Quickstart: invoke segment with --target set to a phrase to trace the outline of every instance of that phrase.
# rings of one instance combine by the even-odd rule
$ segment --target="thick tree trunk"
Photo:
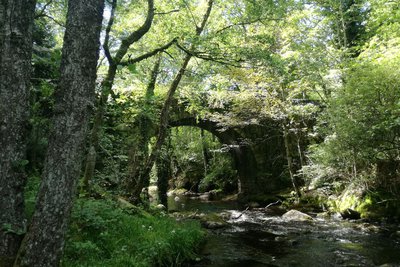
[[[32,30],[35,5],[36,0],[1,0],[0,5],[0,266],[11,266],[16,254],[26,227],[26,221],[24,215],[24,199],[23,192],[26,179],[24,168],[27,163],[26,156],[26,134],[28,126],[29,103],[28,99],[31,70],[32,38]]]
[[[54,267],[59,265],[63,250],[65,235],[81,168],[82,155],[84,148],[89,112],[93,105],[96,74],[96,67],[99,54],[99,40],[103,14],[104,0],[69,0],[68,7],[67,21],[61,65],[61,79],[55,95],[56,101],[53,120],[53,128],[49,141],[49,145],[46,157],[44,170],[35,210],[28,232],[23,241],[14,266],[39,267]]]

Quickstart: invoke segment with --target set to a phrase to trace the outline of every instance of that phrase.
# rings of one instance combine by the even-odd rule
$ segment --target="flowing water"
[[[398,225],[375,225],[363,222],[353,222],[337,219],[323,219],[315,218],[310,222],[289,222],[284,220],[279,216],[262,209],[240,211],[238,206],[231,202],[206,202],[184,198],[174,201],[172,197],[169,204],[170,208],[180,211],[195,211],[199,213],[221,213],[229,224],[222,229],[209,230],[206,243],[201,251],[202,261],[192,266],[203,267],[250,267],[273,266],[313,267],[348,266],[400,266],[400,229]]]

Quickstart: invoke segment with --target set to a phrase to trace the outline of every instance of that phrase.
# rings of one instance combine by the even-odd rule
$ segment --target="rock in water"
[[[347,219],[354,220],[360,219],[361,217],[360,213],[352,209],[349,208],[345,210],[340,213],[343,219]]]
[[[291,210],[282,215],[282,218],[287,221],[311,221],[313,220],[312,217],[306,214],[296,210]]]
[[[155,207],[159,210],[166,210],[166,208],[163,204],[159,204]]]

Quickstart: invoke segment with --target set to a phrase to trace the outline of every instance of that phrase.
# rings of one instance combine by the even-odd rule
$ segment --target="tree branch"
[[[111,12],[109,20],[107,25],[103,47],[106,57],[110,65],[113,65],[114,63],[113,59],[110,52],[109,45],[110,33],[114,22],[115,16],[115,12],[117,4],[117,0],[112,0],[111,7]]]
[[[130,46],[131,45],[139,40],[149,31],[153,21],[155,12],[154,11],[154,0],[148,0],[148,7],[147,16],[145,21],[140,28],[130,34],[129,36],[122,40],[122,42],[114,58],[115,63],[118,64],[122,59],[125,55]]]
[[[177,39],[178,38],[174,38],[173,40],[161,47],[154,49],[154,50],[142,55],[135,58],[129,59],[125,61],[119,63],[119,65],[125,66],[139,62],[155,55],[158,53],[163,51],[169,48],[172,44],[176,43]]]
[[[254,20],[246,21],[242,22],[228,25],[216,31],[215,33],[218,34],[233,27],[240,26],[244,26],[259,22],[263,22],[267,20],[270,21],[278,21],[282,19],[276,18],[259,18]]]
[[[35,19],[42,17],[44,17],[44,13],[49,5],[52,3],[52,0],[49,0],[42,8],[40,11],[41,12],[39,12],[35,15]]]
[[[66,27],[64,23],[52,17],[51,16],[44,13],[36,16],[35,15],[35,19],[37,19],[43,17],[47,18],[51,20],[61,27],[64,28]]]
[[[196,24],[196,30],[197,35],[199,35],[200,37],[200,35],[203,31],[209,18],[212,8],[212,6],[213,2],[211,0],[208,5],[207,10],[204,16],[200,27],[199,26],[198,28]]]
[[[174,10],[163,12],[155,12],[155,15],[165,15],[178,12],[180,11],[180,9],[176,9]]]
[[[213,56],[210,54],[203,52],[201,52],[191,51],[183,46],[177,42],[176,44],[179,49],[180,49],[187,54],[194,57],[208,61],[212,61],[220,64],[227,65],[235,67],[240,67],[240,62],[242,62],[242,60],[228,60],[226,59],[230,57],[224,56]]]

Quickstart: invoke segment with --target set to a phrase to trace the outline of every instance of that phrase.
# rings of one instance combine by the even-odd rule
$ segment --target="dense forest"
[[[244,218],[247,211],[288,210],[374,223],[390,222],[398,225],[400,218],[400,2],[396,0],[138,0],[1,0],[0,5],[0,267],[109,266],[195,266],[203,261],[198,253],[208,234],[206,228],[227,227],[222,215],[181,212],[183,199],[194,198],[212,207],[214,201],[237,204],[241,213],[232,216],[236,219]],[[400,239],[400,228],[394,228],[390,237]],[[234,265],[239,266],[297,266],[281,264],[276,265]]]

